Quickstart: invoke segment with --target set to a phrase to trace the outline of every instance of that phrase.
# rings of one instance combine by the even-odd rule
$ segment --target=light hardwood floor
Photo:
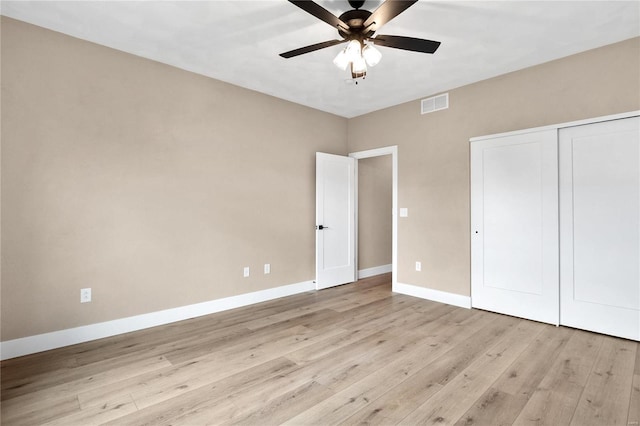
[[[391,293],[389,275],[383,275],[336,288],[302,294],[164,326],[1,362],[2,425],[58,424],[63,425],[118,424],[129,425],[200,424],[344,424],[571,425],[638,425],[640,420],[640,350],[637,342],[561,327],[557,327],[482,311],[464,309]]]

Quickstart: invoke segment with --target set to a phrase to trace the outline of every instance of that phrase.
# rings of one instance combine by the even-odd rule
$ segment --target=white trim
[[[505,137],[539,131],[551,130],[569,127],[579,126],[593,123],[623,119],[631,117],[640,116],[640,110],[598,117],[551,125],[514,131],[489,135],[474,137],[470,138],[470,142],[474,142],[489,139],[493,139],[501,137]]]
[[[391,146],[350,153],[349,156],[357,160],[361,159],[388,155],[392,155],[392,287],[396,286],[397,278],[398,252],[397,235],[398,237],[398,220],[397,216],[398,206],[398,145]],[[357,228],[357,215],[356,217],[356,230]],[[356,193],[356,203],[357,201],[357,191]],[[357,210],[357,202],[356,207]]]
[[[358,279],[361,279],[370,277],[387,273],[392,272],[392,264],[387,264],[379,266],[363,269],[358,271]]]
[[[386,147],[378,148],[350,153],[349,156],[356,159],[362,159],[394,154],[394,151],[397,155],[397,145],[393,145],[395,146],[390,146]]]
[[[398,293],[420,298],[447,304],[470,309],[471,307],[471,299],[470,297],[447,292],[401,283],[397,283],[392,286],[392,291]]]
[[[355,237],[354,252],[355,260],[354,258],[355,278],[356,281],[361,278],[359,268],[359,224],[358,226],[359,216],[359,163],[358,159],[354,159],[354,174],[355,172],[354,181],[354,197],[355,201],[354,206],[354,231]]]
[[[299,283],[282,286],[254,292],[155,312],[99,323],[6,341],[0,343],[0,360],[4,360],[30,354],[94,340],[197,317],[297,294],[315,290],[315,285],[312,280]]]

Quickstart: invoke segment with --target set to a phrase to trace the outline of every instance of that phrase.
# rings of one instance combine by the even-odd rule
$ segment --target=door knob
[[[328,229],[328,227],[321,225],[320,225],[315,228],[319,230]]]

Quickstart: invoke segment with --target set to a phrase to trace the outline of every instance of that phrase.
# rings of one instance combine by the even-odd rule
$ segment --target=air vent
[[[444,93],[446,94],[439,95],[425,99],[421,100],[421,114],[431,113],[432,112],[449,108],[449,102],[448,93]]]

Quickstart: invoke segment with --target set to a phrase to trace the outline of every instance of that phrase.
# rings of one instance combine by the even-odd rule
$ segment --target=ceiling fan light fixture
[[[342,49],[334,59],[333,62],[336,66],[342,70],[346,70],[347,66],[349,65],[350,61],[349,57],[345,50],[347,49]]]
[[[359,57],[360,59],[362,55],[361,52],[361,42],[358,40],[350,40],[346,48],[344,50],[350,62],[355,62]]]
[[[367,67],[364,58],[361,56],[357,58],[352,62],[351,63],[351,70],[352,78],[354,79],[367,76],[366,75]]]
[[[381,52],[372,45],[367,43],[362,51],[362,55],[367,65],[372,67],[378,64],[381,60],[382,56]]]

